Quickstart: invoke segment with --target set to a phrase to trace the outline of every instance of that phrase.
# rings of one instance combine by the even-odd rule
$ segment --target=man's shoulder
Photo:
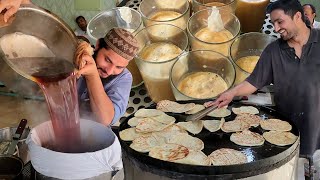
[[[85,35],[85,32],[79,28],[76,28],[74,31],[74,33],[78,36]]]
[[[130,71],[126,68],[119,74],[114,76],[106,82],[114,84],[115,83],[122,83],[124,81],[130,81],[128,82],[132,81],[132,75]]]
[[[120,78],[132,79],[132,75],[130,71],[126,68],[125,68],[122,73],[121,72],[118,76],[122,77]]]
[[[267,51],[271,51],[271,52],[277,49],[279,49],[280,46],[284,43],[286,42],[280,38],[279,38],[277,39],[276,39],[268,44],[264,50]]]
[[[320,22],[316,21],[314,21],[313,26],[313,28],[319,29],[320,27]]]

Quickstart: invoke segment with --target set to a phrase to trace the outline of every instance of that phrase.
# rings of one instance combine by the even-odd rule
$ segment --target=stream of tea
[[[34,57],[30,58],[24,57],[26,58],[21,58],[9,59],[18,72],[29,75],[39,85],[43,92],[48,106],[48,109],[52,123],[55,136],[55,142],[46,142],[42,146],[55,151],[70,153],[76,153],[80,151],[81,142],[80,131],[79,110],[76,83],[76,77],[73,73],[74,67],[72,63],[66,60],[52,57]]]

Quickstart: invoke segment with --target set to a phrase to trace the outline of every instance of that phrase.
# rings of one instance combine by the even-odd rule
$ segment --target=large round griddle
[[[189,134],[199,138],[204,142],[204,147],[203,152],[208,155],[215,150],[222,148],[230,148],[241,151],[247,155],[248,163],[235,165],[223,166],[201,166],[182,164],[159,160],[148,156],[148,153],[140,153],[130,148],[131,141],[126,141],[120,140],[124,155],[128,157],[135,165],[147,171],[163,176],[180,179],[188,177],[196,178],[210,177],[228,179],[248,177],[265,173],[275,169],[285,164],[297,154],[299,147],[300,137],[294,144],[285,146],[277,146],[265,141],[264,145],[253,147],[240,146],[230,141],[230,137],[232,133],[226,133],[221,130],[212,133],[204,128],[199,134],[195,135]],[[259,111],[259,116],[264,119],[273,118],[278,118],[283,120],[287,120],[286,118],[269,107],[261,106],[255,106]],[[127,123],[129,119],[133,117],[133,115],[128,117],[120,124],[119,131],[126,129],[131,127]],[[265,131],[260,126],[256,127],[252,127],[249,129],[262,135]],[[288,121],[292,126],[291,132],[297,136],[299,136],[299,132],[292,122]],[[167,113],[167,114],[176,118],[176,123],[181,121],[181,115],[174,113]],[[228,108],[230,111],[232,107],[239,107],[243,105],[238,102],[231,102]],[[178,103],[188,103],[193,102],[198,104],[202,104],[205,102],[201,100],[196,100],[194,101],[181,101]],[[236,116],[233,112],[231,115],[225,118],[226,121],[230,121],[235,119]],[[156,109],[156,103],[147,108]],[[217,119],[219,118],[208,117],[208,116],[202,119]]]

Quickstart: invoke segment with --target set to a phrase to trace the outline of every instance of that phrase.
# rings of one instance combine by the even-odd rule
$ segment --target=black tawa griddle
[[[298,152],[300,139],[297,127],[273,109],[269,107],[251,105],[259,109],[259,116],[264,119],[273,118],[277,118],[283,120],[287,120],[292,126],[291,132],[299,137],[294,144],[285,146],[277,146],[265,141],[264,145],[252,147],[240,146],[230,141],[230,137],[232,133],[226,133],[221,130],[214,132],[210,132],[204,128],[199,134],[195,135],[188,133],[192,136],[200,138],[204,143],[204,148],[202,151],[207,155],[216,150],[222,148],[230,148],[241,151],[247,155],[248,163],[235,165],[223,166],[202,166],[182,164],[159,160],[148,156],[148,153],[140,153],[130,148],[131,141],[126,141],[120,140],[124,155],[128,157],[135,165],[149,172],[176,179],[203,179],[203,177],[210,178],[227,179],[244,178],[265,173],[277,168],[285,164],[293,158]],[[120,124],[119,131],[126,129],[131,127],[127,123],[129,119],[133,117],[133,115],[128,117]],[[262,135],[265,131],[259,126],[257,127],[251,127],[250,130]],[[191,103],[202,104],[206,101],[200,100],[194,100],[192,101],[178,101],[178,103]],[[239,102],[231,102],[228,108],[230,111],[232,107],[239,107],[243,105]],[[181,121],[181,115],[174,113],[167,113],[167,114],[176,118],[176,123]],[[225,117],[225,121],[230,121],[235,119],[236,115],[233,112],[230,116]],[[201,119],[213,119],[218,120],[220,119],[207,116]],[[148,109],[156,109],[156,104],[152,104]]]

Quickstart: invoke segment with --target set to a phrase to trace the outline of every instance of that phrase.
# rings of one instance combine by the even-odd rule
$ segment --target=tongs
[[[214,105],[216,106],[211,106],[204,109],[192,115],[186,116],[185,121],[194,121],[192,122],[199,120],[204,117],[211,112],[216,109],[217,109],[218,105]]]
[[[186,116],[185,115],[181,117],[184,121],[195,121],[199,120],[204,117],[211,112],[216,109],[217,109],[218,105],[214,105],[216,106],[211,106],[204,109],[192,115]],[[237,96],[233,98],[233,101],[240,101],[246,98],[242,96]]]

